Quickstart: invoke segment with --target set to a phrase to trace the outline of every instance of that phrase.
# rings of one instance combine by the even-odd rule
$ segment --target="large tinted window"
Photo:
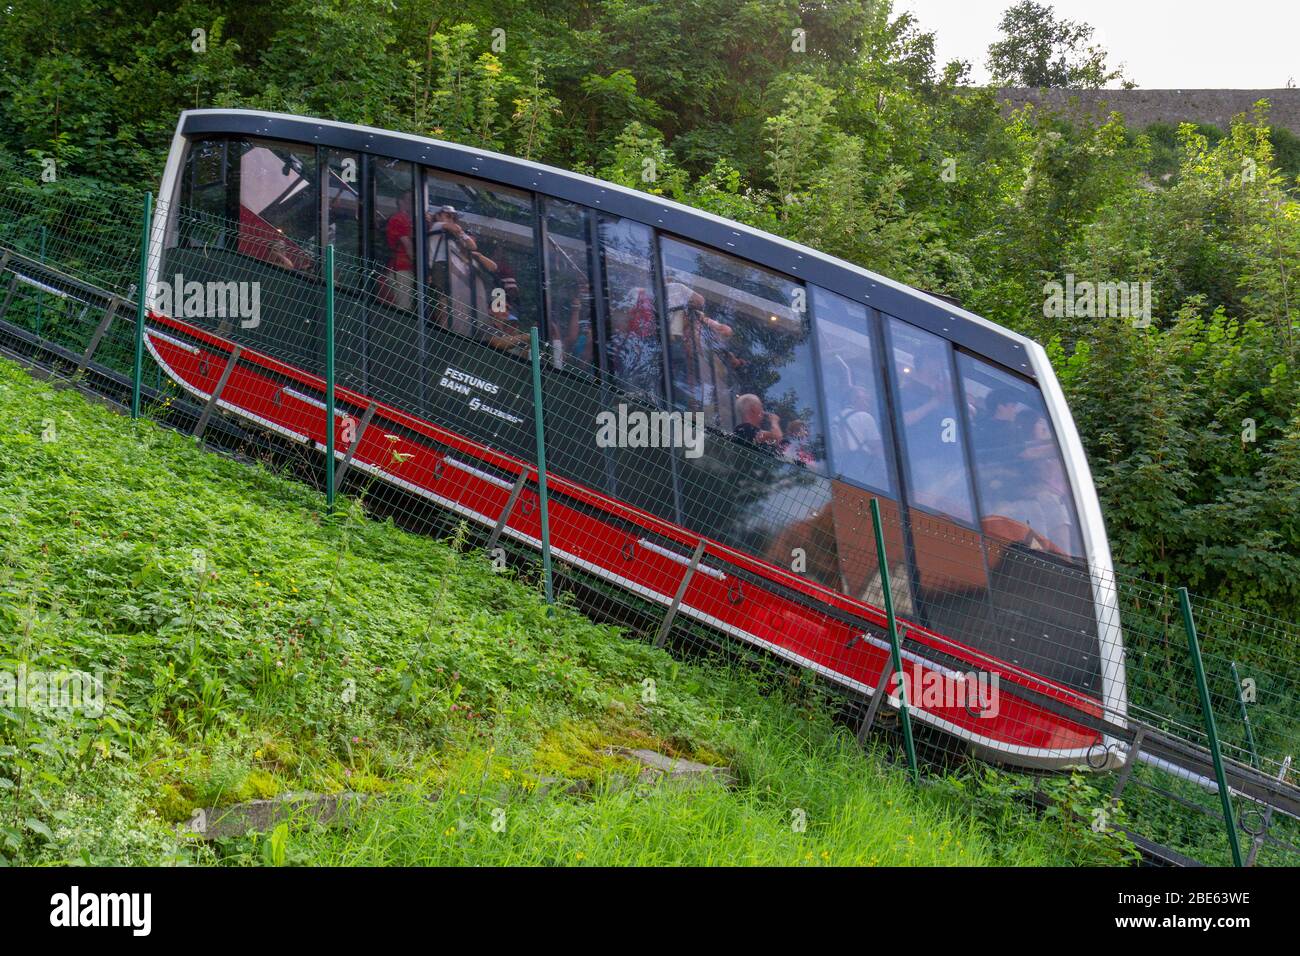
[[[185,173],[182,181],[181,202],[184,207],[182,214],[188,217],[197,214],[206,217],[225,218],[227,214],[226,141],[222,139],[197,140],[190,145]]]
[[[410,162],[372,156],[368,164],[372,199],[369,234],[375,307],[362,313],[362,335],[366,378],[377,397],[417,414],[425,408],[427,392],[425,378],[427,343],[423,321],[417,313],[418,245],[414,168]]]
[[[527,346],[529,330],[539,324],[540,310],[534,200],[529,193],[446,173],[425,170],[426,279],[431,293],[432,317],[436,323],[476,337],[502,349],[519,349]]]
[[[628,220],[601,214],[598,219],[606,314],[608,322],[606,356],[607,368],[619,385],[631,391],[649,396],[663,396],[662,348],[658,318],[656,284],[653,264],[654,236],[650,227]]]
[[[963,418],[958,411],[949,344],[945,340],[891,317],[888,323],[897,414],[901,420],[904,449],[903,455],[911,503],[972,525],[974,516],[961,432]]]
[[[803,286],[779,274],[692,244],[666,238],[660,240],[665,284],[668,342],[674,401],[678,406],[704,412],[706,422],[756,446],[802,464],[820,466],[824,456],[817,417],[811,339]]]
[[[378,297],[381,302],[409,312],[414,307],[416,283],[415,262],[416,250],[413,167],[409,162],[377,158],[372,162],[373,192],[370,257],[381,265]]]
[[[591,239],[589,232],[589,211],[584,207],[560,200],[546,199],[543,204],[545,223],[545,265],[548,332],[555,362],[562,364],[573,359],[581,369],[592,369],[596,352],[592,282]]]
[[[865,306],[814,286],[810,291],[814,319],[817,325],[828,420],[826,429],[834,467],[838,475],[895,498],[896,493],[885,404],[871,323],[873,319]]]
[[[1072,497],[1061,454],[1040,391],[1031,384],[964,353],[957,360],[971,421],[971,434],[979,502],[987,533],[1020,541],[1030,534],[1041,549],[1081,557],[1081,542]]]
[[[239,142],[239,251],[287,269],[308,270],[313,268],[318,248],[320,222],[315,147],[259,139]]]
[[[340,278],[348,277],[348,281],[355,281],[356,270],[350,268],[354,259],[362,255],[361,186],[361,159],[356,153],[330,149],[325,152],[324,170],[326,242],[335,246],[336,252],[350,266],[340,271]]]
[[[189,145],[177,193],[179,203],[169,216],[167,248],[179,246],[212,250],[228,248],[232,244],[236,231],[228,226],[234,220],[233,195],[230,186],[232,175],[227,159],[228,142],[223,138],[193,140]]]

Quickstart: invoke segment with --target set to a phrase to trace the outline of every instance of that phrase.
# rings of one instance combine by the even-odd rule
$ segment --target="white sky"
[[[1048,0],[1037,1],[1054,7],[1058,17],[1090,24],[1096,29],[1093,40],[1108,49],[1110,64],[1123,63],[1127,77],[1146,89],[1186,88],[1280,88],[1291,78],[1300,86],[1300,0]],[[997,25],[1002,13],[1016,0],[894,0],[894,13],[913,11],[921,28],[935,32],[938,67],[955,58],[971,62],[973,82],[982,83],[989,79],[985,63],[988,45],[999,37]]]

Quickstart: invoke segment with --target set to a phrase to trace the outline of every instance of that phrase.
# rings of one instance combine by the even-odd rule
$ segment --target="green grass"
[[[354,501],[330,519],[320,496],[305,486],[195,448],[190,440],[146,421],[132,422],[0,363],[0,672],[71,669],[103,673],[107,693],[104,713],[62,712],[27,701],[0,701],[0,859],[10,863],[385,864],[1066,864],[1123,862],[1126,849],[1060,811],[1037,817],[1006,795],[1025,784],[1010,776],[976,769],[917,788],[881,753],[864,754],[821,705],[768,675],[674,658],[562,605],[551,617],[535,588],[459,545],[415,536],[368,518]],[[262,835],[198,844],[176,834],[195,809],[301,790],[368,792],[375,796],[347,828],[327,829],[301,820]],[[739,783],[688,790],[618,784],[636,769],[606,749],[641,745],[734,769]],[[1101,800],[1089,782],[1055,781],[1063,806]],[[583,793],[537,787],[543,777],[587,782]]]

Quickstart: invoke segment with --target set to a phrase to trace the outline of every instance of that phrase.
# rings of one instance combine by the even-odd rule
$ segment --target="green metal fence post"
[[[326,415],[325,432],[326,436],[325,447],[326,458],[325,475],[327,507],[332,514],[335,504],[335,326],[334,292],[335,274],[335,249],[332,243],[325,248],[325,367],[326,390],[325,395]]]
[[[888,564],[878,500],[873,497],[870,502],[884,606],[886,614],[893,669],[899,680],[900,715],[903,728],[905,746],[911,773],[914,781],[919,781],[919,772],[913,736],[905,677],[903,669],[896,617],[894,612]]]
[[[134,334],[134,352],[132,382],[131,417],[136,420],[140,417],[141,391],[141,381],[143,369],[144,332],[148,295],[148,262],[153,214],[153,196],[151,192],[145,194],[141,241],[139,274],[136,292],[137,306]]]
[[[532,369],[535,429],[537,459],[543,571],[545,592],[547,603],[552,605],[554,599],[552,578],[546,461],[545,456],[545,446],[540,349],[537,331],[534,327],[530,332],[530,354]]]
[[[1188,591],[1185,587],[1180,587],[1178,591],[1181,610],[1199,695],[1210,749],[1234,866],[1239,867],[1243,866],[1240,846],[1234,818],[1230,792],[1227,785],[1212,706]]]
[[[1230,666],[1245,731],[1253,765],[1256,769],[1260,769],[1260,764],[1247,704],[1243,693],[1242,684],[1235,661],[1231,661]]]

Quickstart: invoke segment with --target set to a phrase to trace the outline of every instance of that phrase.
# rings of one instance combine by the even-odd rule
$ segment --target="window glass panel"
[[[986,531],[998,537],[1022,540],[1031,532],[1040,549],[1081,557],[1081,539],[1063,459],[1049,420],[1041,393],[1033,385],[977,359],[960,353],[957,360],[971,420],[971,432],[978,494]]]
[[[198,141],[192,144],[190,157],[193,188],[196,194],[211,187],[225,188],[225,141],[218,139]]]
[[[383,264],[378,291],[380,301],[404,310],[412,310],[414,301],[415,279],[414,189],[412,164],[404,161],[376,158],[372,162],[374,185],[370,255],[372,259]]]
[[[322,171],[324,231],[326,242],[334,245],[336,252],[334,279],[337,288],[355,293],[365,289],[373,272],[371,265],[365,261],[363,245],[362,198],[364,190],[364,169],[361,156],[355,152],[327,149],[322,154],[324,166]],[[365,392],[371,389],[366,357],[367,349],[366,323],[369,303],[347,295],[336,297],[335,333],[336,367],[339,382],[355,390]]]
[[[810,333],[802,285],[781,275],[734,258],[673,239],[661,239],[665,284],[669,352],[675,405],[704,412],[706,423],[731,433],[746,442],[800,464],[821,467],[825,456],[816,409]]]
[[[309,270],[313,268],[319,241],[319,216],[315,148],[259,139],[241,141],[239,184],[239,252],[288,269]]]
[[[180,244],[208,248],[225,248],[227,232],[225,225],[229,215],[225,160],[227,145],[224,139],[195,140],[190,144],[184,173],[181,178],[180,207],[169,228],[175,233],[168,245]]]
[[[813,316],[817,325],[821,351],[822,379],[826,396],[827,432],[835,469],[841,476],[896,498],[896,491],[888,446],[889,424],[886,414],[870,320],[866,306],[814,286],[811,291]]]
[[[538,325],[540,312],[534,205],[531,194],[446,173],[425,170],[425,227],[427,231],[427,278],[433,322],[464,334],[472,334],[498,348],[527,349],[529,330]]]
[[[904,458],[911,503],[967,523],[973,523],[974,517],[953,380],[949,345],[945,340],[891,317],[889,326],[896,403],[905,447]]]
[[[361,256],[361,162],[358,154],[330,149],[326,153],[325,202],[326,242],[334,245],[339,257],[355,258]],[[347,267],[339,271],[339,280],[355,282],[356,272],[346,258]]]
[[[604,293],[609,326],[607,333],[607,367],[620,386],[632,392],[654,397],[663,396],[662,354],[653,263],[653,233],[649,226],[601,214],[598,219],[604,279]]]
[[[543,205],[546,219],[545,256],[548,314],[548,332],[556,362],[561,364],[574,359],[580,368],[591,370],[595,353],[588,213],[585,207],[559,200],[547,199]]]

